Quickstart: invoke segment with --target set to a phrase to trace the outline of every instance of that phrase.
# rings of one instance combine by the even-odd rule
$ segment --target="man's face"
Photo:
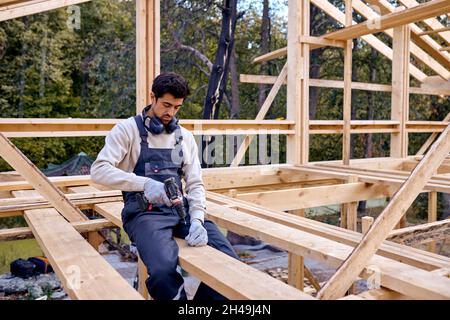
[[[165,93],[162,97],[156,98],[152,92],[151,96],[152,104],[152,109],[153,115],[161,119],[164,125],[167,125],[177,113],[185,98],[176,98],[170,93]]]

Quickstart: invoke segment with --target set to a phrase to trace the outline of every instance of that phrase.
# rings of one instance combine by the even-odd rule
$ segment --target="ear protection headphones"
[[[174,116],[171,121],[166,125],[163,124],[161,120],[157,117],[155,116],[151,117],[146,114],[150,110],[151,106],[152,105],[150,105],[143,109],[142,115],[144,126],[147,130],[156,135],[161,134],[165,129],[168,134],[174,132],[178,127],[179,129],[178,123],[178,119]]]

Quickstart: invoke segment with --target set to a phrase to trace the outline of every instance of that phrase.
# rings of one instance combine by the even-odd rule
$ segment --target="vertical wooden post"
[[[346,41],[346,45],[344,51],[344,80],[343,103],[343,115],[344,127],[343,125],[342,153],[343,165],[349,165],[350,158],[351,138],[350,130],[351,128],[351,97],[352,89],[351,91],[352,69],[352,39]],[[345,26],[351,26],[353,21],[352,16],[352,0],[345,0]]]
[[[391,120],[392,119],[400,122],[399,131],[398,133],[392,133],[391,136],[390,153],[391,157],[402,158],[406,157],[408,154],[408,135],[406,129],[406,123],[409,117],[409,72],[410,52],[409,48],[410,40],[410,30],[408,25],[398,27],[394,28],[393,45],[392,76]]]
[[[364,235],[366,234],[373,223],[374,222],[374,218],[369,216],[364,216],[361,221],[362,229],[362,234]]]
[[[136,3],[136,113],[140,113],[144,107],[150,103],[151,84],[155,76],[159,74],[160,70],[160,20],[159,16],[160,10],[160,0],[137,0]]]
[[[428,193],[428,222],[432,222],[437,221],[437,192],[433,191]],[[428,246],[430,252],[436,252],[436,241],[431,241]]]
[[[400,122],[399,128],[399,132],[391,134],[390,157],[405,158],[408,154],[408,134],[406,130],[406,123],[409,117],[409,86],[410,38],[410,30],[408,25],[398,27],[394,28],[393,45],[392,78],[391,118]],[[403,216],[396,227],[401,228],[406,227],[406,216]]]
[[[347,212],[346,216],[347,220],[347,229],[355,231],[357,231],[357,213],[358,201],[354,201],[356,202],[351,202],[345,205],[346,207]],[[348,182],[351,183],[356,182],[358,181],[358,177],[356,176],[350,176]]]
[[[353,202],[341,204],[341,206],[340,227],[355,231],[357,230],[357,210],[358,202],[356,201],[357,202]],[[349,183],[353,183],[358,181],[358,176],[353,175],[348,178],[347,182]]]
[[[289,252],[288,255],[288,284],[293,286],[303,291],[304,287],[304,258],[301,256],[299,256]]]
[[[299,42],[299,35],[309,35],[309,19],[310,11],[309,0],[289,0],[288,5],[288,50],[287,59],[288,65],[287,88],[287,120],[295,120],[295,134],[287,136],[287,151],[286,162],[294,165],[307,163],[309,150],[309,54],[310,56],[309,44]]]
[[[308,163],[309,155],[309,60],[310,54],[309,45],[304,43],[300,43],[299,36],[304,35],[309,35],[310,29],[309,23],[310,9],[309,0],[288,0],[288,46],[287,63],[288,67],[287,84],[287,120],[295,120],[295,134],[287,136],[286,157],[286,162],[295,165]],[[289,253],[288,274],[288,283],[302,290],[304,286],[304,261],[303,257]]]

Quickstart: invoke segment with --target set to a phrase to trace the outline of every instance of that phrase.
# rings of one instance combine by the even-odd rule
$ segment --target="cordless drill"
[[[178,200],[173,206],[174,206],[179,216],[184,222],[186,225],[185,216],[186,218],[186,213],[184,209],[183,198],[181,193],[176,183],[175,178],[171,177],[164,181],[164,186],[166,194],[171,201]],[[150,204],[147,199],[143,193],[137,193],[136,196],[141,211],[151,211],[153,206],[151,202]]]
[[[168,197],[171,201],[178,200],[176,204],[174,204],[174,206],[180,218],[183,219],[183,220],[186,225],[185,216],[186,218],[186,213],[184,209],[183,197],[177,185],[174,177],[170,177],[164,181],[164,185],[166,193]]]

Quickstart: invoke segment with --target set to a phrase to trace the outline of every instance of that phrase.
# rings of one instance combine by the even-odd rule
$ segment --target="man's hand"
[[[185,239],[190,246],[202,246],[207,245],[208,241],[208,237],[206,229],[203,227],[202,222],[198,219],[193,219],[193,220],[190,227],[188,236]]]
[[[164,184],[160,182],[150,178],[148,178],[144,185],[144,194],[148,201],[153,204],[164,204],[170,207],[172,206],[172,202],[170,200],[167,196],[165,191]]]

